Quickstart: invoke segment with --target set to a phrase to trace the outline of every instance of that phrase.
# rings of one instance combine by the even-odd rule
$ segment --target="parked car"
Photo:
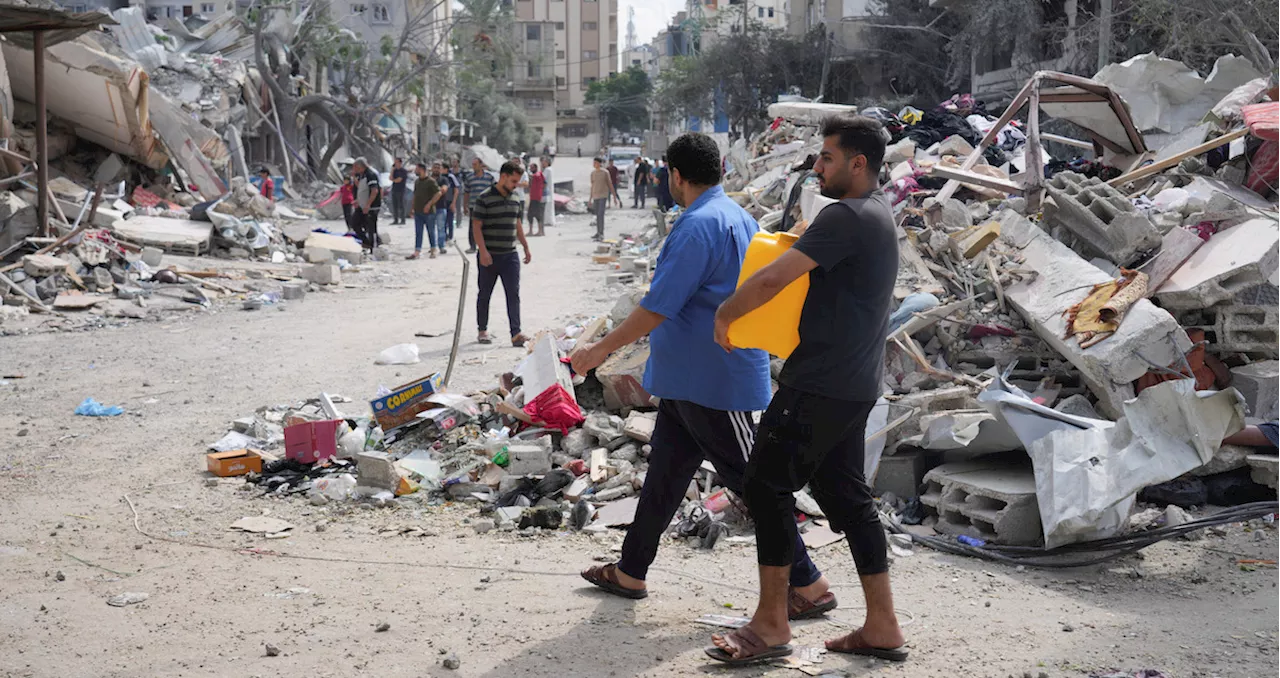
[[[609,149],[608,159],[614,162],[620,173],[620,185],[625,186],[631,186],[633,182],[633,174],[635,165],[641,155],[641,149],[637,146],[616,146]]]

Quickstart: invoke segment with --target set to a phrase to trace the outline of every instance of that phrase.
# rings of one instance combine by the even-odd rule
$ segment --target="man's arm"
[[[797,251],[794,247],[785,252],[773,262],[758,271],[742,284],[736,292],[718,308],[715,318],[715,341],[727,351],[734,349],[727,338],[728,327],[733,322],[770,301],[789,284],[817,267],[818,263],[807,255]]]
[[[524,253],[523,263],[527,264],[531,263],[531,253],[523,226],[523,219],[517,218],[516,228],[517,238],[522,246]]]
[[[572,366],[576,374],[585,374],[600,365],[615,351],[638,340],[658,327],[666,318],[662,315],[638,306],[622,323],[598,342],[586,344],[583,349],[572,355]]]
[[[478,261],[481,266],[490,266],[493,262],[491,254],[488,252],[482,229],[483,224],[482,213],[476,213],[472,219],[472,231],[478,254]]]

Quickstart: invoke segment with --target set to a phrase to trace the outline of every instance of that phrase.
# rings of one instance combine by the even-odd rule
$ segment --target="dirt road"
[[[458,291],[458,260],[378,263],[352,279],[360,288],[318,293],[276,309],[191,314],[113,329],[0,338],[0,374],[24,373],[0,388],[0,676],[574,676],[805,675],[793,669],[766,667],[726,672],[709,666],[702,652],[712,630],[691,623],[700,614],[749,614],[755,577],[753,546],[733,543],[708,554],[674,542],[661,550],[648,600],[637,603],[604,597],[576,577],[577,569],[614,556],[623,535],[474,533],[474,509],[409,501],[392,509],[250,498],[236,478],[208,484],[202,470],[204,445],[224,434],[230,421],[262,406],[294,401],[326,391],[350,397],[359,409],[379,384],[395,385],[446,362],[451,337],[414,338],[414,332],[451,328]],[[1237,558],[1276,558],[1275,527],[1234,525],[1198,541],[1159,544],[1139,558],[1065,572],[1028,571],[920,550],[894,563],[895,586],[913,657],[903,666],[828,655],[821,667],[861,676],[1085,676],[1103,669],[1157,668],[1176,678],[1265,676],[1277,674],[1277,572],[1272,567],[1243,572]],[[534,262],[523,274],[525,328],[554,327],[612,306],[602,267],[591,265],[588,218],[574,216],[534,243]],[[814,554],[837,588],[842,606],[832,620],[797,624],[795,643],[812,647],[859,619],[860,594],[848,552],[838,543]],[[520,356],[517,349],[474,345],[474,296],[469,296],[458,387],[486,386]],[[234,520],[264,513],[297,525],[291,537],[275,540],[227,531]],[[387,345],[417,340],[424,366],[376,367],[372,360]],[[71,415],[85,396],[126,407],[127,415],[100,419]],[[636,228],[648,215],[627,211],[610,213],[610,233]],[[126,592],[146,593],[147,600],[120,608],[107,605],[108,598]],[[408,228],[396,228],[393,249],[404,254],[413,243]],[[496,295],[492,327],[500,336],[507,329],[500,295]],[[418,527],[425,536],[401,536],[405,527]]]

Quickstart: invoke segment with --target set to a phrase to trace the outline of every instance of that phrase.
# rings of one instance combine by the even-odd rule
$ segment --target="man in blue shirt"
[[[722,172],[717,144],[705,134],[689,133],[675,140],[667,150],[672,197],[685,209],[661,249],[650,291],[631,315],[598,343],[588,345],[572,360],[575,371],[582,375],[600,365],[614,351],[650,334],[651,351],[643,383],[647,392],[661,398],[645,484],[618,563],[590,568],[582,573],[585,579],[615,595],[636,599],[647,597],[645,578],[659,543],[704,458],[711,460],[725,486],[741,497],[744,475],[756,430],[750,413],[767,407],[771,394],[768,354],[758,350],[724,351],[713,341],[715,309],[734,292],[748,244],[759,228],[751,216],[725,195],[720,183]],[[797,533],[791,577],[791,618],[798,619],[818,616],[837,607],[828,583],[809,558]]]

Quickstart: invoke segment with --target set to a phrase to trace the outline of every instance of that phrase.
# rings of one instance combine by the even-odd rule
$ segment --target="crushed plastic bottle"
[[[508,447],[510,442],[510,431],[509,427],[503,427],[501,430],[491,429],[485,442],[486,454],[494,464],[505,468],[510,462],[508,451]]]
[[[314,481],[312,487],[312,492],[320,494],[333,501],[346,499],[351,496],[357,484],[356,478],[350,474],[338,474],[320,478]]]
[[[956,538],[959,543],[975,547],[984,547],[986,544],[985,540],[980,539],[967,536],[968,535],[958,535]]]

